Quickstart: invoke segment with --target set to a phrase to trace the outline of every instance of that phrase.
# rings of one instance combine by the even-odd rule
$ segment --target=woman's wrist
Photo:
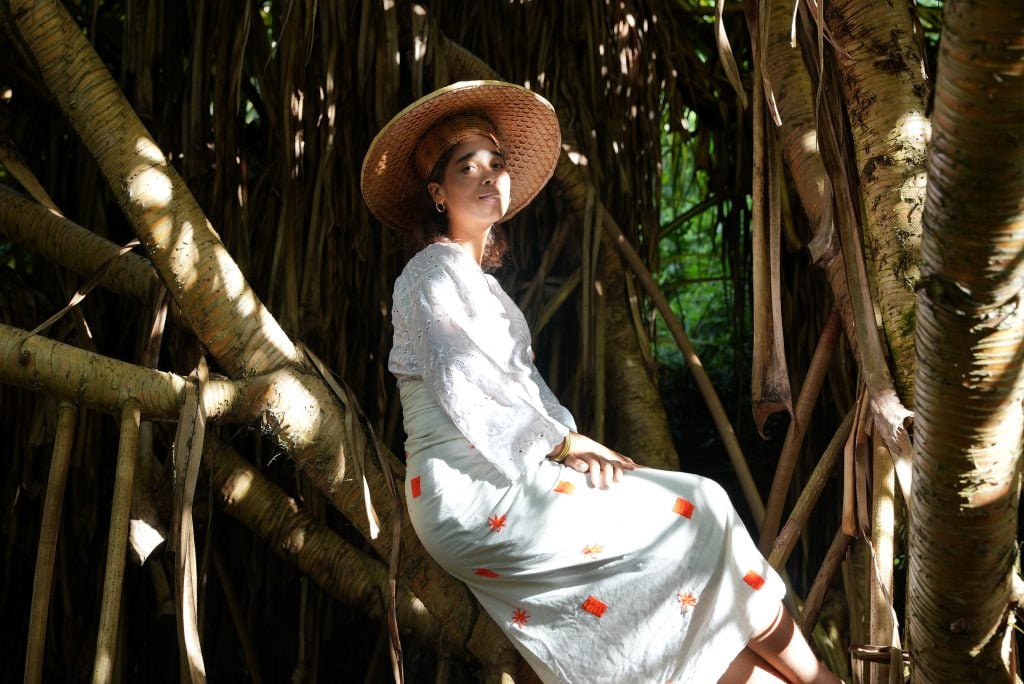
[[[557,463],[561,463],[569,456],[572,444],[572,434],[570,431],[562,442],[559,449],[551,454],[548,455],[549,458]]]

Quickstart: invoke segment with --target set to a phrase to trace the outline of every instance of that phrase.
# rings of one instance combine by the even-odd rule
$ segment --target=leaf
[[[723,15],[725,0],[718,0],[716,4],[715,19],[716,41],[720,58],[728,79],[735,90],[744,109],[748,107],[747,98],[739,74],[728,37],[724,28]]]
[[[198,476],[205,434],[206,415],[202,398],[208,375],[205,358],[201,356],[186,388],[174,444],[174,508],[171,537],[176,553],[176,611],[183,670],[187,670],[189,680],[195,684],[206,681],[206,676],[197,621],[198,613],[196,550],[193,526],[192,507]]]

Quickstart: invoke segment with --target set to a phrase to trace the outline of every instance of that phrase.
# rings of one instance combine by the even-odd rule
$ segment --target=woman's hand
[[[562,461],[564,465],[582,473],[589,473],[589,479],[592,486],[606,489],[614,482],[620,482],[624,471],[637,469],[638,465],[631,459],[617,452],[584,435],[577,433],[569,433],[570,447],[567,457]]]

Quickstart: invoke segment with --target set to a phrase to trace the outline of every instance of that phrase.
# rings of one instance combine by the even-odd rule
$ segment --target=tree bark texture
[[[91,276],[104,262],[117,253],[118,246],[103,238],[54,213],[4,185],[0,185],[0,233],[45,258],[61,264],[84,277]],[[150,263],[141,256],[129,253],[116,258],[109,266],[99,282],[103,287],[142,304],[149,304],[162,286]]]
[[[1021,295],[1024,282],[1024,9],[1016,0],[954,0],[946,4],[938,66],[922,247],[922,278],[918,306],[916,391],[917,395],[916,444],[911,512],[908,603],[910,640],[915,682],[1011,682],[1009,619],[1012,581],[1018,561],[1017,532],[1022,424],[1024,329]]]
[[[45,85],[90,152],[160,275],[197,336],[210,353],[233,374],[260,372],[300,359],[292,343],[252,291],[178,173],[166,159],[79,28],[63,8],[53,3],[10,0],[8,10],[19,39],[24,42]]]
[[[773,97],[779,120],[777,130],[782,154],[787,166],[802,207],[815,234],[808,247],[812,261],[824,270],[852,350],[856,353],[856,336],[853,325],[853,316],[843,262],[829,201],[831,193],[826,192],[827,177],[818,144],[814,83],[804,62],[799,44],[791,45],[793,4],[787,0],[771,0],[762,4],[761,11],[769,14],[759,18],[764,30],[761,63],[770,92],[764,95]],[[751,31],[760,30],[760,26],[751,26]]]
[[[362,607],[370,617],[386,619],[385,599],[388,581],[388,570],[385,564],[361,552],[300,507],[295,500],[267,479],[250,462],[214,436],[208,435],[204,448],[203,462],[217,497],[227,513],[253,530],[276,554],[291,561],[332,596],[345,603]],[[435,642],[441,638],[438,625],[421,601],[403,586],[398,592],[398,619],[403,631],[419,639]]]
[[[288,381],[269,384],[262,399],[280,407],[284,414],[265,413],[260,426],[287,450],[314,484],[369,538],[361,487],[351,482],[344,483],[346,458],[355,454],[365,460],[365,474],[380,515],[382,533],[371,543],[384,558],[390,553],[393,509],[381,469],[369,458],[373,453],[367,429],[356,417],[356,406],[344,406],[323,380],[306,368],[298,349],[254,293],[176,171],[168,164],[75,22],[58,3],[9,0],[2,9],[64,115],[90,151],[186,321],[212,355],[234,377],[283,370]],[[467,588],[454,580],[423,550],[407,520],[404,526],[403,571],[412,589],[425,601],[440,624],[484,662],[492,662],[505,640],[488,616],[480,612]]]
[[[915,285],[919,275],[919,254],[925,190],[925,152],[931,130],[927,114],[928,84],[921,42],[906,3],[869,0],[840,0],[822,3],[847,108],[856,159],[864,219],[863,232],[866,259],[887,340],[893,359],[895,385],[904,404],[913,408],[914,324]]]

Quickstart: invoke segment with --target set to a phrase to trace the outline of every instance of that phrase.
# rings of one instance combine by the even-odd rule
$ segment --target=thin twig
[[[832,473],[835,469],[853,425],[856,413],[855,408],[851,408],[822,455],[792,511],[789,519],[775,541],[769,557],[770,564],[777,569],[785,565],[796,544],[797,540],[805,527],[810,514],[820,497]]]
[[[786,494],[789,488],[806,431],[825,376],[841,331],[841,321],[837,310],[833,310],[820,336],[812,357],[785,439],[776,469],[766,508],[765,521],[761,531],[761,545],[764,550],[773,542],[779,527]]]
[[[114,680],[114,666],[119,625],[129,521],[141,412],[139,404],[130,399],[124,403],[121,415],[120,438],[111,511],[106,563],[97,642],[92,680],[93,684],[106,684]]]
[[[811,587],[801,613],[801,629],[805,635],[810,635],[817,623],[826,594],[834,579],[853,537],[846,535],[840,528],[837,532]]]
[[[58,412],[58,419],[39,537],[28,631],[24,680],[25,684],[38,684],[42,679],[42,671],[49,603],[52,588],[53,566],[71,451],[78,413],[76,405],[66,401],[61,401]]]
[[[179,644],[182,661],[182,680],[198,684],[207,680],[198,625],[198,576],[192,511],[206,429],[207,416],[204,408],[203,397],[208,373],[205,358],[201,356],[186,388],[174,445],[174,511],[171,537],[175,552],[175,563],[176,610]]]

